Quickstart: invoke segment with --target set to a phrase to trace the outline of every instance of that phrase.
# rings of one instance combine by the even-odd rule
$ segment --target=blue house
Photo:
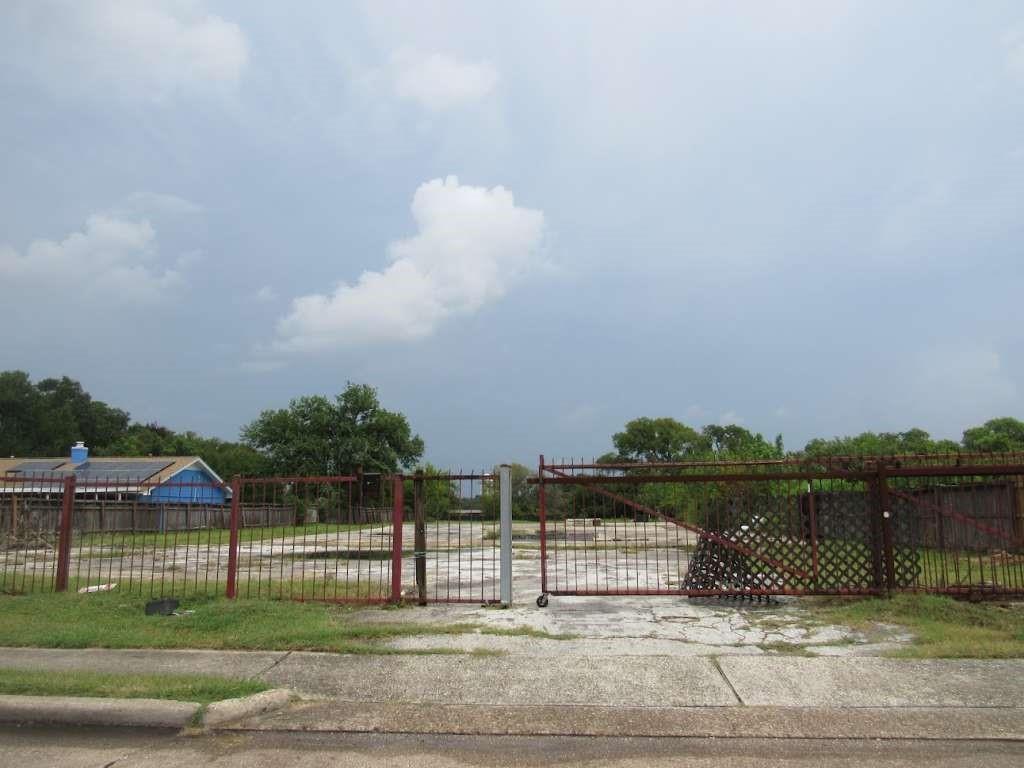
[[[69,458],[37,459],[0,458],[0,495],[33,495],[59,492],[67,476],[75,476],[75,497],[102,499],[131,500],[147,503],[174,504],[222,504],[231,498],[230,489],[209,465],[199,456],[145,457],[112,457],[90,458],[87,446],[80,442],[72,446]]]

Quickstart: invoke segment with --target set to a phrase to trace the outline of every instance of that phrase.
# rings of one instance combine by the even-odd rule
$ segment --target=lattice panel
[[[722,590],[741,594],[753,591],[797,591],[816,592],[865,591],[885,586],[881,525],[874,515],[874,498],[865,490],[814,494],[817,538],[811,537],[810,506],[807,496],[772,496],[765,493],[734,493],[707,506],[706,523],[684,580],[684,590]],[[895,587],[913,586],[921,571],[912,516],[900,515],[893,518]],[[813,566],[817,554],[817,578]]]

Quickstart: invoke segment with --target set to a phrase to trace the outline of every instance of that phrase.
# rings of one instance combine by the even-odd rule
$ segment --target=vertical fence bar
[[[886,588],[890,595],[896,586],[893,537],[892,513],[890,507],[888,489],[888,482],[885,465],[880,461],[877,466],[877,487],[881,521],[883,548],[884,546],[883,558],[885,573]]]
[[[393,499],[392,524],[393,528],[392,545],[391,578],[391,601],[398,604],[401,600],[402,562],[402,533],[404,510],[404,478],[402,474],[397,474],[392,477],[393,489]]]
[[[75,495],[76,477],[72,474],[65,478],[63,486],[63,493],[59,531],[57,568],[56,572],[55,591],[62,592],[67,590],[70,564],[72,525]]]
[[[237,475],[232,478],[231,487],[232,493],[230,517],[229,551],[228,556],[226,597],[230,599],[237,598],[237,578],[239,543],[239,526],[241,495],[241,478]]]
[[[417,470],[413,483],[414,497],[413,509],[414,513],[415,539],[414,545],[415,577],[419,605],[423,606],[427,604],[426,563],[425,497],[424,475],[422,470]]]
[[[506,607],[511,606],[513,598],[512,591],[512,550],[511,467],[507,464],[502,464],[499,469],[500,515],[500,600],[502,605]]]
[[[546,596],[548,592],[547,553],[546,506],[545,487],[544,483],[545,475],[545,462],[544,457],[542,453],[539,458],[538,479],[538,506],[541,570],[541,595],[538,599],[538,605],[546,604]]]

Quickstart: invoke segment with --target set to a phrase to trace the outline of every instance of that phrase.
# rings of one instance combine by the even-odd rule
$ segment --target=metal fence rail
[[[354,602],[494,602],[500,600],[498,479],[489,473],[367,476],[236,478],[230,483],[192,483],[127,486],[123,479],[90,479],[87,485],[69,477],[0,478],[0,593],[116,588],[123,592],[153,596],[202,594],[244,598],[276,598]],[[200,498],[201,504],[162,501],[168,499]]]
[[[626,463],[540,463],[536,480],[540,521],[542,605],[548,595],[673,594],[695,596],[755,596],[785,594],[876,594],[895,591],[920,591],[973,596],[1024,595],[1024,457],[1020,454],[965,454],[954,456],[840,457],[741,462]]]

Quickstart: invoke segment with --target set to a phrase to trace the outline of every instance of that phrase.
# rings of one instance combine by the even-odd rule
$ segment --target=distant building
[[[230,496],[230,489],[224,487],[222,479],[199,456],[141,457],[112,457],[90,458],[87,447],[80,442],[73,446],[68,458],[0,458],[0,496],[35,496],[61,493],[65,477],[74,475],[76,482],[76,497],[167,504],[184,503],[223,504]]]

